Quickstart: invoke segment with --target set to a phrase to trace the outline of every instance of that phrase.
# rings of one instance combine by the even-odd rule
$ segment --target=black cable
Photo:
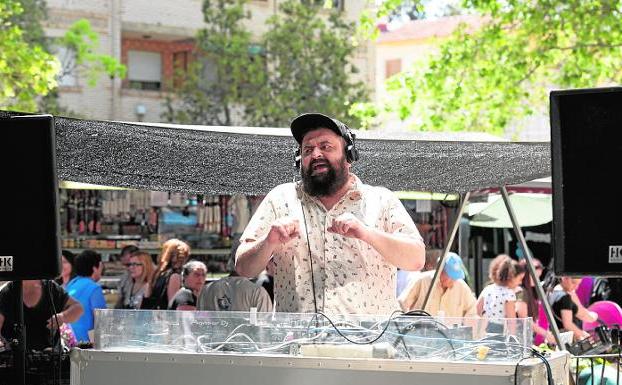
[[[399,343],[401,342],[407,357],[410,361],[411,357],[408,348],[403,337],[404,330],[400,329],[398,323],[394,319],[393,323],[399,335],[396,339],[393,345],[396,348]]]
[[[530,347],[526,347],[521,345],[520,346],[524,349],[529,351],[536,357],[540,359],[544,364],[546,368],[547,376],[547,381],[548,385],[555,385],[553,379],[553,375],[552,370],[550,364],[544,355],[543,355],[535,349]],[[515,367],[514,378],[514,385],[518,385],[518,369],[521,362],[526,359],[531,357],[524,357],[518,361]]]
[[[302,195],[300,198],[300,204],[303,217],[307,246],[308,246],[308,254],[310,263],[311,275],[312,290],[313,298],[314,310],[317,315],[318,312],[316,295],[314,275],[313,262],[313,258],[311,252],[310,245],[310,241],[307,226],[306,217],[302,200]],[[296,188],[296,186],[293,187]]]
[[[415,309],[404,313],[404,316],[421,316],[432,317],[432,315],[428,312],[424,310],[420,309]]]
[[[436,320],[425,311],[423,310],[415,310],[409,312],[403,315],[410,316],[421,316],[425,314],[425,318],[421,318],[414,321],[409,324],[412,325],[426,321],[431,323],[436,326],[435,330],[447,341],[452,350],[453,356],[456,359],[456,351],[451,338],[445,333],[443,329],[448,330],[449,328],[444,324]],[[401,335],[396,339],[394,346],[399,343],[400,338],[406,347],[403,336],[405,336],[409,332],[415,328],[410,328],[405,332],[399,330]],[[443,326],[439,329],[438,325]],[[411,356],[408,354],[409,358]]]
[[[361,345],[366,345],[371,344],[377,341],[384,335],[387,330],[389,325],[390,325],[390,321],[394,320],[393,316],[396,314],[403,314],[402,310],[395,310],[389,317],[386,321],[386,325],[381,332],[377,337],[370,341],[361,342],[352,340],[344,334],[339,329],[328,316],[323,313],[319,312],[313,317],[317,317],[317,315],[321,315],[326,319],[339,335],[349,342],[354,344]]]

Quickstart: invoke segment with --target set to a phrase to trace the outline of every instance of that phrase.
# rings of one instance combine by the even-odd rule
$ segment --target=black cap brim
[[[306,113],[297,117],[291,122],[290,126],[292,134],[296,141],[301,144],[303,138],[306,133],[314,129],[321,128],[327,128],[333,130],[338,135],[342,137],[345,136],[337,121],[325,115],[318,113]]]

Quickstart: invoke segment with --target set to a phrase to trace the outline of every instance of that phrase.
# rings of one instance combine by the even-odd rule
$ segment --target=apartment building
[[[437,51],[439,42],[454,32],[459,25],[465,24],[472,28],[478,28],[481,22],[481,17],[474,15],[465,15],[463,16],[453,16],[434,19],[415,20],[407,22],[393,30],[387,30],[386,26],[380,25],[381,32],[376,42],[375,71],[376,71],[374,87],[376,91],[375,96],[376,101],[382,100],[386,93],[385,83],[388,78],[409,68],[418,61]]]
[[[169,92],[168,85],[178,69],[186,69],[197,31],[204,27],[202,8],[203,0],[47,0],[48,18],[45,27],[47,35],[53,37],[62,36],[72,23],[83,18],[89,20],[94,31],[99,34],[99,52],[115,57],[128,67],[126,79],[111,79],[102,74],[95,87],[88,87],[85,79],[78,74],[71,74],[62,78],[59,92],[61,105],[93,119],[131,121],[159,122],[164,100]],[[278,12],[278,4],[284,0],[249,0],[247,6],[252,15],[246,26],[257,37],[267,30],[265,22],[272,15]],[[374,48],[371,42],[360,47],[352,61],[359,69],[359,79],[373,87],[375,73],[373,56]],[[367,2],[356,0],[334,0],[334,6],[341,7],[347,20],[357,21]]]

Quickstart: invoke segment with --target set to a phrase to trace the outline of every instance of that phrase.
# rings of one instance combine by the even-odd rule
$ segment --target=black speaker
[[[552,91],[550,95],[553,203],[553,233],[554,269],[556,274],[573,275],[622,276],[622,229],[619,224],[622,219],[622,203],[618,202],[619,195],[614,187],[621,171],[622,143],[622,88],[610,88]]]
[[[58,276],[60,272],[60,251],[57,174],[56,169],[54,121],[52,116],[42,115],[40,116],[23,116],[0,119],[0,175],[2,182],[0,189],[0,280],[49,279]]]

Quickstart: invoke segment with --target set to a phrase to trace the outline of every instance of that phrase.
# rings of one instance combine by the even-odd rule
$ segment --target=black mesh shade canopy
[[[175,191],[192,193],[225,194],[241,193],[255,195],[264,194],[279,184],[291,181],[295,174],[293,155],[296,144],[288,128],[277,129],[189,126],[98,121],[55,117],[58,171],[58,179],[88,183],[160,191]],[[445,193],[459,193],[503,185],[516,184],[550,175],[550,143],[434,141],[372,139],[359,138],[356,143],[362,158],[353,165],[353,171],[367,184],[384,186],[395,191],[425,191]],[[0,111],[0,119],[19,113]]]

